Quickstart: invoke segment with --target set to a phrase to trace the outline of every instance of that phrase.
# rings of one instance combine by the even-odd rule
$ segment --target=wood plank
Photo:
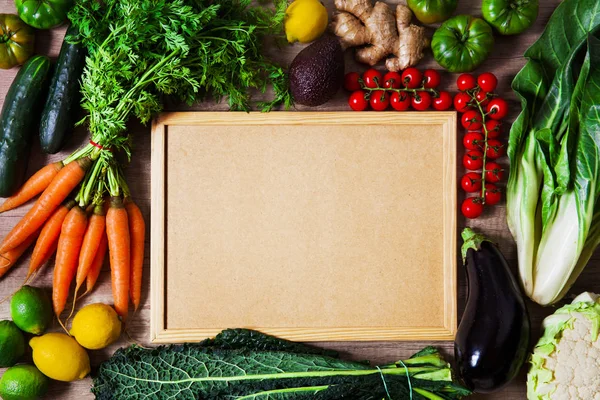
[[[537,39],[560,0],[540,0],[540,12],[534,27],[519,36],[497,37],[494,50],[490,56],[476,72],[491,71],[499,78],[498,94],[509,101],[511,112],[507,120],[512,122],[520,109],[518,101],[510,88],[512,79],[526,61],[522,56],[525,50]],[[375,363],[389,363],[410,355],[426,345],[434,344],[442,348],[447,356],[452,356],[452,342],[434,343],[420,342],[323,342],[320,346],[340,351],[344,357],[356,360],[370,359]],[[135,144],[132,162],[125,172],[134,197],[148,221],[150,214],[150,128],[132,122],[130,130]],[[505,202],[487,210],[479,220],[467,221],[458,216],[459,227],[467,225],[485,232],[497,241],[512,267],[516,272],[516,254],[514,244],[505,222]],[[128,331],[133,340],[143,345],[151,343],[148,332],[150,324],[149,265],[149,251],[145,260],[142,303],[138,312],[129,322]],[[82,400],[94,398],[90,392],[91,378],[68,384],[53,381],[47,399]],[[86,140],[86,129],[79,129],[62,153],[51,156],[42,155],[38,143],[34,143],[28,171],[29,175],[47,163],[64,158]],[[600,253],[596,252],[589,265],[571,291],[571,295],[587,290],[600,291]],[[54,57],[58,54],[65,28],[61,27],[50,31],[37,31],[37,51]],[[526,398],[525,378],[523,374],[503,390],[493,394],[473,396],[477,399],[517,400]],[[81,305],[95,302],[112,303],[109,270],[103,270],[94,293],[81,301]],[[0,298],[10,294],[20,285],[26,275],[27,259],[20,266],[14,268],[0,283]],[[296,54],[305,46],[296,44],[292,46],[270,47],[269,54],[283,65],[288,65]],[[28,210],[29,205],[8,213],[0,214],[0,237],[4,236]],[[528,301],[533,329],[533,340],[537,339],[541,322],[544,316],[551,314],[554,308],[543,308]],[[348,111],[347,94],[341,90],[330,102],[320,107],[320,111]],[[125,335],[119,342],[105,350],[89,352],[95,368],[119,347],[129,345]],[[18,70],[14,69],[0,71],[0,105]],[[456,13],[480,15],[480,1],[461,0]],[[462,314],[466,297],[466,283],[463,271],[459,268],[458,292],[459,296],[458,313]],[[442,73],[442,88],[455,93],[456,74]],[[209,101],[191,107],[196,110],[227,110],[226,103],[216,104]],[[47,266],[35,284],[50,289],[52,268]],[[15,13],[14,0],[0,0],[0,13]],[[346,55],[347,70],[364,71],[365,67],[357,65],[349,50]],[[439,68],[428,51],[419,68]],[[10,318],[8,302],[0,306],[0,319]],[[168,102],[168,110],[186,110],[190,108]],[[333,12],[333,0],[323,0],[329,10]],[[149,249],[150,227],[148,223],[147,244]],[[501,165],[508,166],[507,158],[502,158]],[[303,111],[309,108],[298,106],[296,110]],[[433,28],[428,28],[428,35],[433,34]],[[403,0],[389,0],[390,4]]]

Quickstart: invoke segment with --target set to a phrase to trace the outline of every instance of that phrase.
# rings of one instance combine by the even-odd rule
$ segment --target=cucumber
[[[39,120],[37,116],[47,87],[47,79],[50,69],[50,60],[44,56],[33,56],[21,67],[7,94],[0,115],[0,197],[7,197],[13,194],[23,183],[33,132],[37,129]]]
[[[71,44],[64,39],[50,84],[48,95],[42,112],[40,124],[40,141],[42,150],[47,153],[54,154],[61,150],[73,130],[80,97],[80,80],[84,67],[86,51],[82,44]],[[77,37],[78,30],[72,25],[67,31],[65,38],[70,37]]]

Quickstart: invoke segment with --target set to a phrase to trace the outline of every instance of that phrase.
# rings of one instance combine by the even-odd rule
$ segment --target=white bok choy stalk
[[[514,79],[512,87],[521,100],[523,110],[511,128],[508,153],[512,164],[507,190],[507,223],[517,243],[521,282],[526,294],[541,305],[552,304],[563,297],[583,269],[600,240],[600,210],[598,206],[600,169],[600,41],[592,35],[600,25],[600,2],[589,0],[565,0],[557,8],[541,37],[524,55],[530,60]]]

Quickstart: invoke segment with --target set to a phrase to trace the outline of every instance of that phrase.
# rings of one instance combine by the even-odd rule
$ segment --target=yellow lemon
[[[52,379],[60,381],[73,381],[83,379],[90,371],[90,361],[87,352],[71,337],[62,333],[49,333],[39,337],[33,337],[29,343],[33,351],[33,361],[37,368],[45,375]]]
[[[81,346],[94,350],[101,349],[113,343],[119,338],[121,331],[121,323],[115,310],[106,304],[97,303],[88,305],[81,309],[76,315],[73,321],[72,328],[70,332]]]
[[[286,11],[285,28],[287,39],[290,43],[296,42],[307,43],[313,41],[322,35],[326,30],[328,22],[328,14],[326,9],[322,3],[318,0],[294,0],[288,7]]]

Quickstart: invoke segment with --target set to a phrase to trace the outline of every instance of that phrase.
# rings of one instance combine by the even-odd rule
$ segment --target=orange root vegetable
[[[94,208],[94,213],[89,219],[88,226],[83,241],[80,253],[76,277],[75,300],[80,287],[85,281],[91,267],[93,263],[101,241],[105,233],[105,217],[102,204]],[[75,301],[74,299],[73,308],[75,305]]]
[[[15,248],[11,250],[0,255],[0,278],[3,276],[12,268],[27,249],[35,240],[38,232],[36,232],[25,240],[25,241]]]
[[[55,162],[44,167],[37,172],[12,196],[6,199],[6,200],[0,207],[0,213],[14,209],[34,198],[45,190],[63,167],[63,162]]]
[[[43,225],[53,213],[83,179],[87,170],[91,166],[92,160],[87,157],[70,163],[61,169],[30,210],[16,226],[9,233],[0,247],[0,254],[10,250],[16,247],[22,243]]]
[[[130,269],[131,269],[129,294],[135,310],[137,311],[141,298],[141,292],[144,258],[145,236],[145,222],[141,210],[130,198],[126,198],[124,202],[127,211],[129,223],[131,246],[131,255]]]
[[[95,257],[89,270],[86,279],[86,291],[84,295],[92,291],[96,283],[105,260],[107,249],[108,251],[108,243],[106,233],[104,233],[98,247]]]
[[[41,231],[32,254],[28,273],[26,279],[26,281],[35,273],[39,270],[42,265],[48,261],[52,255],[56,251],[61,230],[65,218],[69,212],[76,204],[72,201],[68,201],[58,208],[47,221]]]
[[[88,220],[86,213],[78,206],[74,206],[68,213],[63,223],[57,249],[55,267],[53,277],[53,287],[52,298],[55,315],[59,317],[65,307],[71,283],[75,275],[78,263],[80,251],[87,226]]]
[[[108,241],[109,255],[111,270],[111,276],[114,304],[116,312],[120,315],[123,321],[127,319],[128,310],[130,271],[130,259],[131,245],[129,225],[127,212],[120,197],[111,197],[110,206],[106,216],[106,229]]]

